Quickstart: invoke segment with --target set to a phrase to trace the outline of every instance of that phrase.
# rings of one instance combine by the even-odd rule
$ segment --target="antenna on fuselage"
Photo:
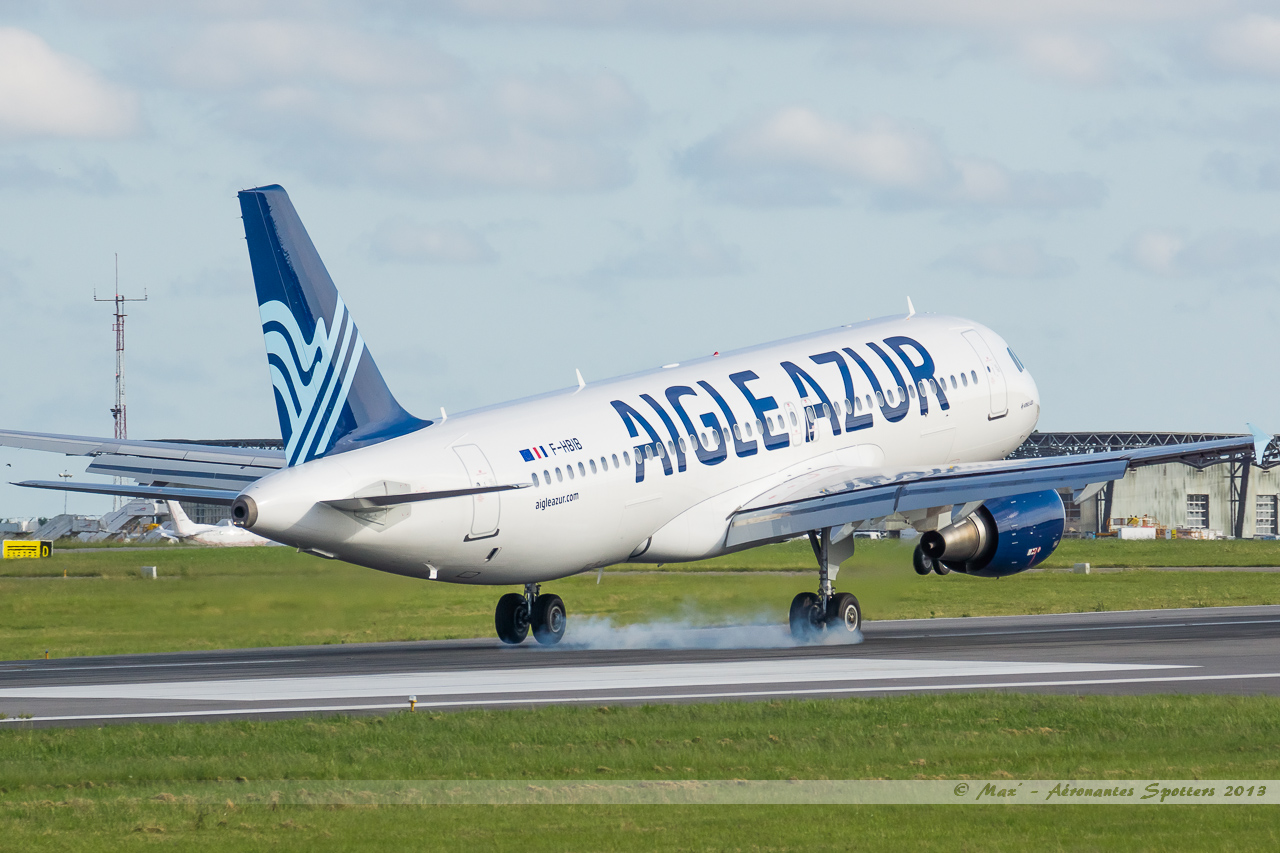
[[[580,369],[575,368],[575,372],[578,384],[578,389],[579,391],[586,387],[586,384],[581,372]]]

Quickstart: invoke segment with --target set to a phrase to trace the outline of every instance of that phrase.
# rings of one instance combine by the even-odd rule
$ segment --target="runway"
[[[580,619],[560,647],[504,647],[496,639],[304,647],[0,662],[0,726],[96,725],[108,722],[267,718],[325,713],[369,713],[408,708],[411,695],[419,710],[532,707],[550,704],[622,704],[762,700],[995,690],[1029,692],[1134,694],[1179,692],[1280,695],[1280,606],[868,622],[862,644],[795,646],[781,626],[757,625],[705,629],[663,625],[617,628]]]

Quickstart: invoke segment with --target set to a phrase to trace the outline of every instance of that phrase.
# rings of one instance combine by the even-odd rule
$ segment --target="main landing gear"
[[[507,593],[500,598],[495,611],[495,625],[498,636],[502,642],[513,645],[523,642],[531,630],[538,643],[545,645],[555,645],[563,637],[567,622],[567,615],[564,603],[559,596],[552,594],[540,594],[539,584],[530,583],[525,585],[525,593]]]
[[[841,529],[827,528],[809,533],[809,538],[819,565],[819,593],[806,592],[796,595],[791,605],[789,619],[791,633],[796,640],[802,642],[814,642],[826,636],[834,639],[838,637],[850,638],[859,632],[861,623],[860,606],[855,596],[849,593],[835,593],[833,586],[841,564],[854,554],[854,540],[851,529],[847,526]]]

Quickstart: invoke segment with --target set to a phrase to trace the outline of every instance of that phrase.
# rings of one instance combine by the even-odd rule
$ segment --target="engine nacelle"
[[[966,518],[945,528],[923,534],[919,546],[925,557],[942,562],[948,569],[984,577],[1006,576],[1030,569],[1047,558],[1060,543],[1065,525],[1063,501],[1055,490],[1038,492],[990,500]]]

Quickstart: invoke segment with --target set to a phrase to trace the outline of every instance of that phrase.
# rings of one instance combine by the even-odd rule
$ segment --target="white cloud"
[[[1153,229],[1136,234],[1121,252],[1120,258],[1140,270],[1153,275],[1172,277],[1213,275],[1251,269],[1280,261],[1280,235],[1233,229],[1217,230],[1191,239],[1175,231]]]
[[[327,24],[274,20],[213,25],[192,40],[167,49],[158,61],[178,91],[203,90],[216,106],[215,113],[235,132],[266,144],[276,165],[324,181],[376,183],[446,192],[486,190],[591,191],[621,186],[631,179],[630,144],[647,120],[647,107],[620,76],[604,70],[574,72],[550,67],[531,73],[481,77],[457,59],[418,39]]]
[[[381,224],[370,237],[369,246],[371,253],[380,260],[455,264],[470,264],[490,262],[498,255],[483,235],[459,222],[449,221],[426,225],[403,220],[391,220]]]
[[[1071,83],[1082,84],[1094,84],[1104,82],[1112,75],[1113,58],[1110,49],[1102,42],[1072,34],[1056,33],[1042,33],[1026,36],[1021,39],[1018,50],[1019,58],[1030,68],[1043,76]]]
[[[938,262],[939,266],[957,269],[976,275],[1001,278],[1038,279],[1058,277],[1072,273],[1077,269],[1077,264],[1069,258],[1049,254],[1038,241],[1025,239],[994,242],[958,247]]]
[[[621,278],[651,278],[704,277],[729,275],[742,271],[741,253],[738,247],[727,243],[706,224],[699,223],[687,228],[674,228],[657,238],[646,242],[636,249],[601,264],[590,274],[594,278],[614,279]]]
[[[808,204],[837,202],[851,189],[867,190],[879,203],[891,206],[923,205],[989,208],[1050,208],[1096,205],[1106,192],[1098,180],[1079,174],[1014,171],[987,160],[951,156],[934,136],[916,128],[883,117],[858,126],[832,120],[804,107],[788,107],[712,135],[677,157],[677,168],[714,195],[733,202],[764,204]]]
[[[214,24],[201,29],[193,40],[169,47],[165,61],[172,77],[183,86],[217,89],[238,88],[262,89],[280,85],[329,83],[360,87],[393,87],[436,85],[451,81],[464,73],[463,63],[424,40],[390,36],[374,36],[349,26],[301,20],[274,19]]]
[[[1217,28],[1209,39],[1209,54],[1217,62],[1227,68],[1270,76],[1280,75],[1280,18],[1255,14],[1229,22]]]
[[[139,117],[138,99],[134,94],[105,80],[86,63],[55,51],[39,36],[21,29],[0,26],[0,137],[17,138],[45,137],[108,138],[127,136],[137,128]]]

